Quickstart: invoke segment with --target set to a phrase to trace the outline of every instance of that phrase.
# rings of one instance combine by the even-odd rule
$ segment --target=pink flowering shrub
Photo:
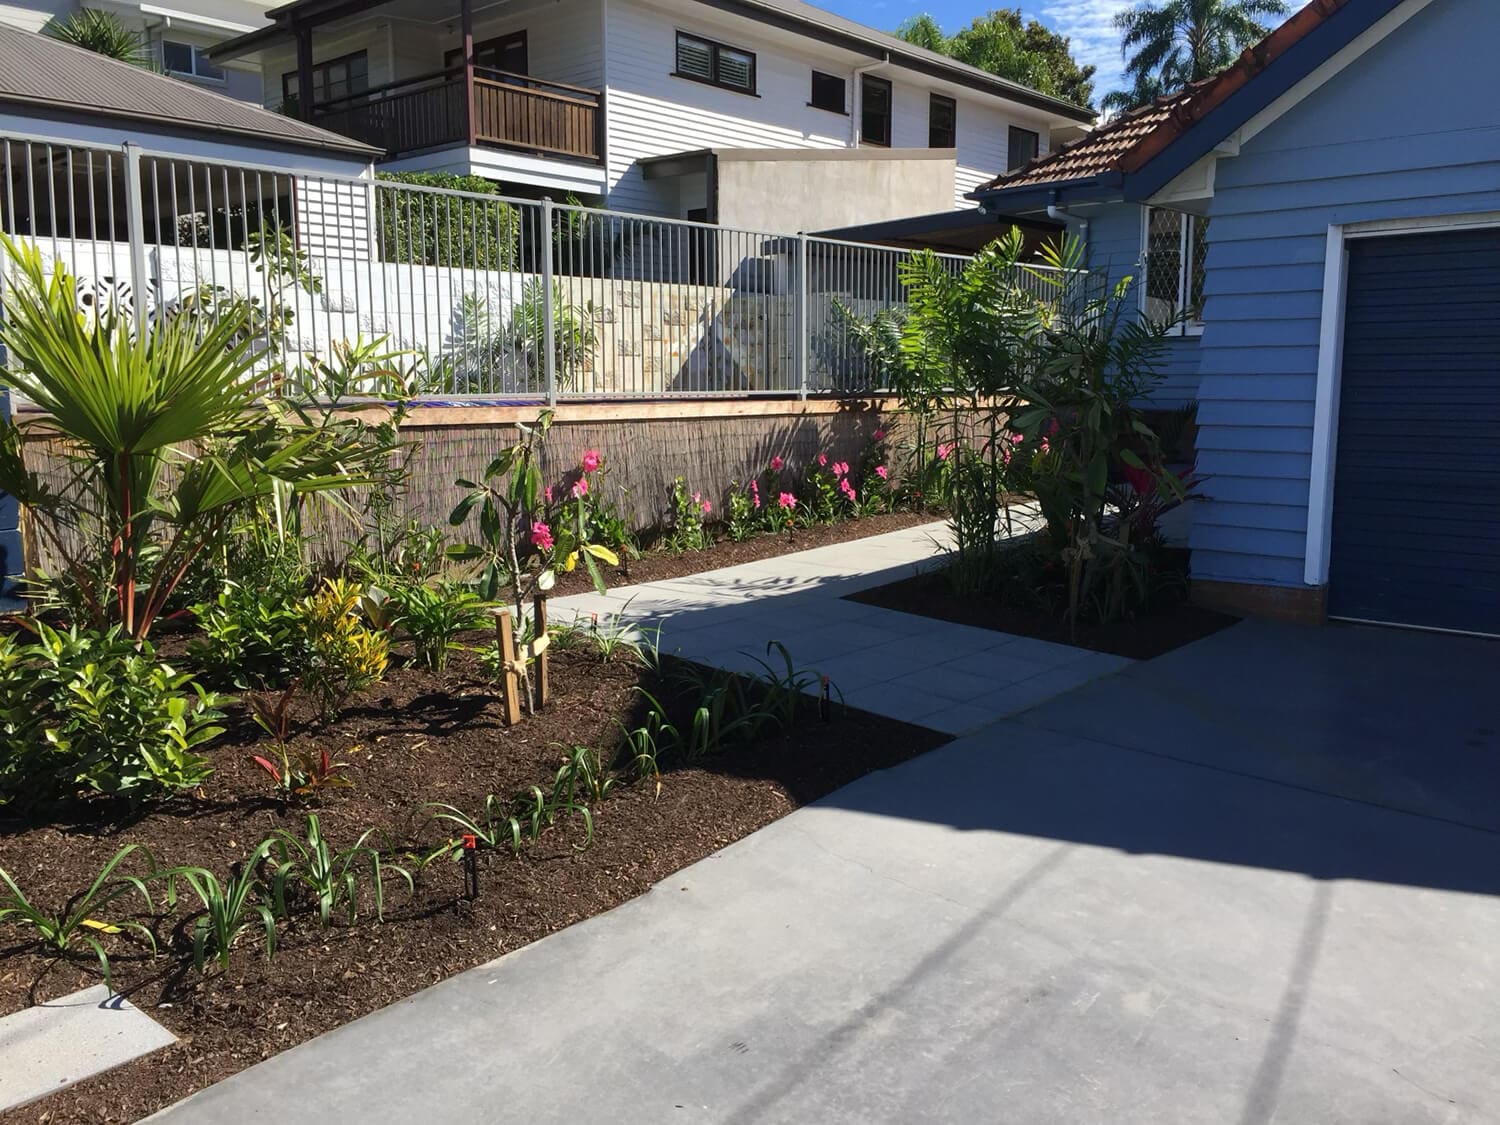
[[[669,514],[669,527],[665,542],[667,548],[677,553],[704,549],[712,545],[713,540],[706,526],[705,519],[712,511],[712,504],[697,492],[689,493],[684,478],[679,476],[674,481]]]

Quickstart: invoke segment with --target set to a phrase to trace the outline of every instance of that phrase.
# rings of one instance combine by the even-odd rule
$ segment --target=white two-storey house
[[[969,206],[964,196],[1003,168],[1016,168],[1049,148],[1054,135],[1090,124],[1092,113],[795,0],[300,0],[270,11],[271,24],[215,49],[213,59],[259,62],[269,103],[385,150],[384,170],[441,171],[483,176],[520,193],[579,194],[619,210],[783,229],[829,225],[854,213],[868,220]]]

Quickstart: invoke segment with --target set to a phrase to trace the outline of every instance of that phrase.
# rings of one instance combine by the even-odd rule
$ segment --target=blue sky
[[[865,24],[889,31],[911,16],[926,11],[933,15],[948,34],[967,24],[975,16],[992,8],[1020,6],[1027,18],[1035,18],[1072,40],[1073,55],[1082,63],[1099,67],[1095,80],[1096,96],[1122,86],[1119,38],[1111,23],[1115,14],[1131,4],[1131,0],[811,0],[818,5]]]

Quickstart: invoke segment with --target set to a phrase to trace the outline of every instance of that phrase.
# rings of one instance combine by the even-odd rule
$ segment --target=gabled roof
[[[228,136],[273,147],[286,147],[372,159],[377,151],[351,139],[174,78],[162,75],[35,33],[0,24],[0,108],[46,116],[133,121],[177,133]]]
[[[1182,152],[1173,163],[1182,167],[1225,138],[1258,111],[1405,0],[1313,0],[1221,72],[1135,110],[1116,117],[1084,137],[975,189],[970,198],[988,198],[1068,185],[1105,184],[1118,188],[1125,178],[1139,172],[1190,136],[1199,142],[1191,156]]]

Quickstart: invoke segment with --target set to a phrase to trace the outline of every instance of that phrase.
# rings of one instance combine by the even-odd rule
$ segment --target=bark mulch
[[[1076,635],[1070,632],[1060,613],[1047,609],[1009,603],[998,595],[980,596],[955,592],[941,569],[899,580],[894,583],[848,595],[849,600],[916,615],[1065,644],[1142,660],[1153,658],[1218,632],[1241,619],[1197,606],[1180,594],[1160,597],[1133,618],[1105,624],[1080,623]]]
[[[594,808],[596,839],[584,850],[581,819],[560,822],[514,858],[508,850],[481,853],[479,899],[464,902],[461,865],[442,861],[420,873],[415,896],[389,882],[385,921],[336,922],[324,930],[305,915],[284,929],[273,961],[265,961],[254,930],[242,935],[227,972],[192,970],[184,914],[151,920],[164,954],[154,959],[126,937],[110,938],[116,987],[180,1038],[173,1046],[0,1117],[5,1122],[133,1121],[264,1059],[430,985],[638,896],[664,877],[856,778],[929,751],[948,739],[934,732],[857,712],[837,711],[825,725],[812,706],[792,731],[664,773],[659,797],[650,782],[625,783]],[[217,771],[200,791],[131,815],[90,805],[43,823],[0,822],[0,862],[32,898],[54,908],[87,887],[106,859],[127,843],[145,843],[160,866],[193,863],[221,874],[278,827],[298,832],[305,812],[316,811],[331,842],[346,847],[367,829],[395,850],[432,848],[449,834],[422,809],[427,802],[445,802],[478,813],[488,793],[508,796],[536,783],[547,790],[566,746],[615,746],[616,723],[640,712],[636,685],[673,691],[644,668],[571,650],[553,656],[553,703],[545,713],[506,729],[497,694],[471,653],[457,653],[444,674],[399,667],[323,729],[302,713],[297,741],[324,749],[347,766],[353,785],[305,806],[280,801],[250,754],[266,752],[265,736],[236,709],[230,730],[210,752]],[[99,982],[98,970],[85,957],[55,959],[16,943],[17,929],[5,926],[0,951],[0,1015]],[[137,909],[121,898],[110,910]]]

